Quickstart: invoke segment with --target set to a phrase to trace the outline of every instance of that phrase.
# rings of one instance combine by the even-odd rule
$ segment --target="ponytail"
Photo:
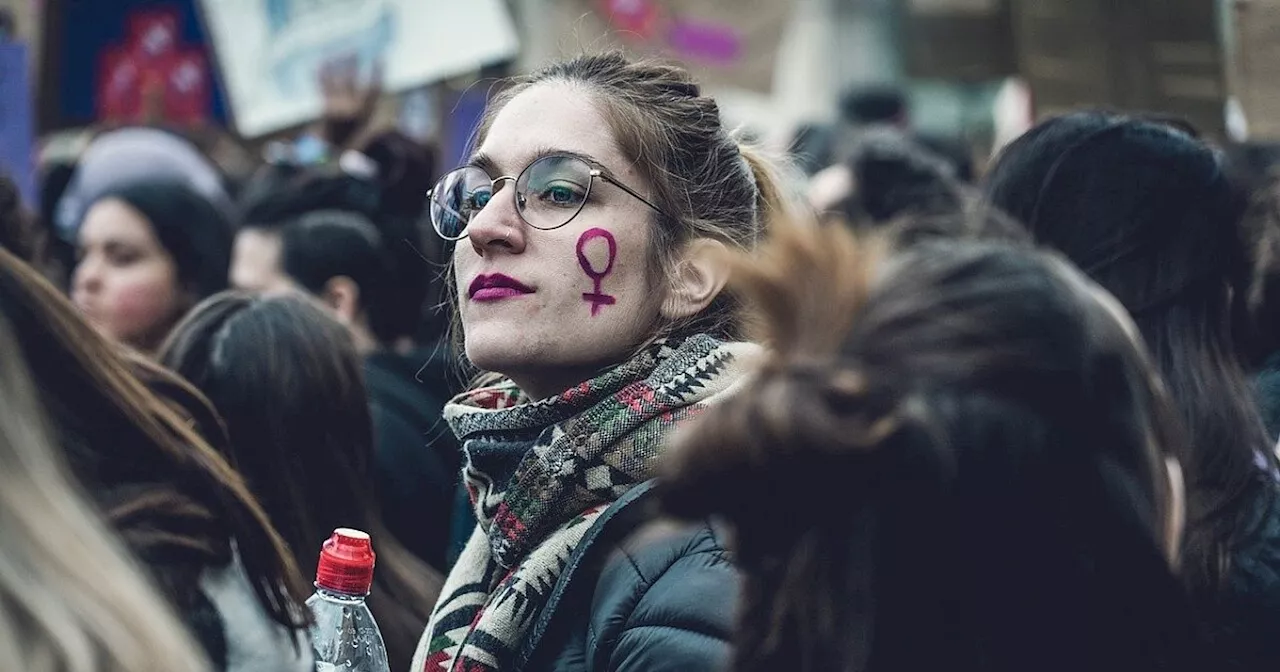
[[[758,255],[737,257],[731,289],[761,320],[760,338],[771,346],[773,355],[749,392],[733,398],[677,436],[660,483],[663,506],[668,513],[687,519],[719,514],[736,530],[735,553],[747,576],[741,607],[744,614],[771,614],[770,619],[743,619],[735,644],[736,670],[797,669],[864,669],[871,639],[875,549],[823,529],[829,516],[813,508],[845,507],[841,526],[858,532],[853,538],[867,539],[878,524],[877,491],[894,479],[882,478],[887,460],[908,451],[889,445],[909,440],[911,421],[895,393],[838,356],[841,345],[867,301],[881,254],[879,244],[859,241],[844,227],[804,227],[791,220],[780,220],[771,227],[772,241]],[[767,209],[775,206],[776,182],[764,178],[760,199]],[[811,291],[814,286],[830,287],[829,293]]]
[[[755,187],[755,210],[760,232],[767,232],[772,222],[784,219],[793,222],[798,221],[798,213],[794,205],[795,200],[789,196],[785,181],[780,169],[781,161],[765,152],[763,148],[753,143],[738,143],[738,149],[743,161],[747,175]]]

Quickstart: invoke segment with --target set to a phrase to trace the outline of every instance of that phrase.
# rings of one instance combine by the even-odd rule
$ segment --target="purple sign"
[[[0,42],[0,169],[14,180],[26,205],[30,207],[38,207],[36,201],[33,110],[33,102],[29,73],[29,57],[27,45],[13,42]]]
[[[669,29],[668,42],[671,48],[679,54],[690,59],[714,65],[725,66],[734,64],[743,54],[742,40],[736,30],[729,26],[718,24],[686,21],[676,23]]]

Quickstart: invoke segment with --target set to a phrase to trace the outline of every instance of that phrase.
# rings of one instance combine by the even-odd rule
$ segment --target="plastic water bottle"
[[[316,577],[316,592],[306,603],[313,613],[315,622],[310,631],[318,672],[390,672],[384,642],[378,627],[365,603],[365,597],[371,588],[375,559],[369,535],[355,529],[338,528],[322,546]]]

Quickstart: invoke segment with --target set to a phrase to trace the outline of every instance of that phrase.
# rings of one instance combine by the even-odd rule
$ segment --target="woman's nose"
[[[502,251],[513,254],[518,254],[524,250],[527,227],[517,209],[514,180],[507,179],[495,181],[493,193],[488,203],[473,216],[467,227],[467,235],[477,256],[484,256]]]

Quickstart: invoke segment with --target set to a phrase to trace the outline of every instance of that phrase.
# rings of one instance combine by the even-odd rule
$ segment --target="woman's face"
[[[499,182],[491,199],[472,219],[455,252],[457,290],[468,358],[480,368],[509,376],[528,394],[536,398],[558,393],[590,377],[597,369],[622,360],[654,331],[667,286],[648,274],[654,213],[645,203],[598,176],[581,211],[567,225],[551,230],[534,229],[522,220],[513,198],[514,181]],[[517,176],[532,162],[547,155],[572,154],[585,157],[652,202],[652,188],[619,152],[609,127],[588,93],[568,83],[541,83],[521,93],[500,111],[470,163],[486,170],[490,177]],[[585,190],[586,184],[569,186]]]
[[[79,230],[78,257],[72,280],[72,299],[99,331],[109,337],[144,350],[154,349],[177,319],[188,300],[180,287],[176,265],[172,257],[160,244],[149,221],[135,209],[119,199],[104,199],[90,208]]]

